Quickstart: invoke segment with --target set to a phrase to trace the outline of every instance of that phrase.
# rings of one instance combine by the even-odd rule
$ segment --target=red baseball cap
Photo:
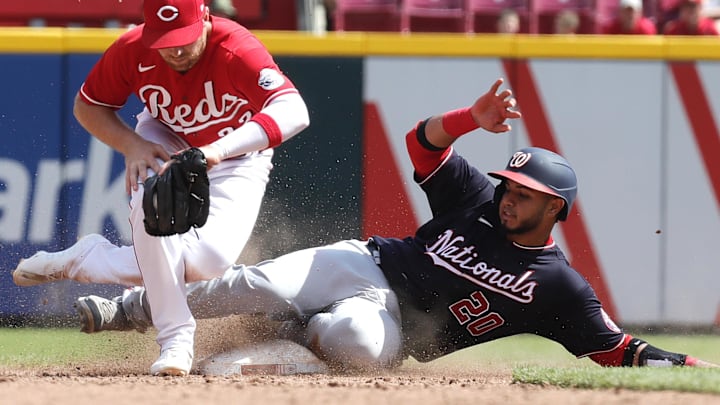
[[[203,32],[204,18],[206,6],[204,0],[144,0],[143,10],[145,22],[142,34],[142,40],[145,46],[154,49],[167,48],[187,45],[197,40]]]

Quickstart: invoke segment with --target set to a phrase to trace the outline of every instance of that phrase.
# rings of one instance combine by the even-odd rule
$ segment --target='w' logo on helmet
[[[509,167],[518,168],[523,166],[531,159],[532,155],[531,153],[521,152],[523,151],[518,151],[513,155],[508,164]]]

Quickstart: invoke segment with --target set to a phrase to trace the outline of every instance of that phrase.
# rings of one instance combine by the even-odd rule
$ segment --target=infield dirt
[[[418,404],[596,404],[600,405],[621,404],[720,404],[720,396],[673,392],[643,392],[624,390],[582,390],[512,383],[511,365],[460,367],[432,364],[406,364],[396,370],[361,374],[326,374],[275,376],[208,376],[195,373],[187,377],[154,377],[147,375],[147,370],[158,352],[151,333],[147,333],[140,339],[133,339],[135,348],[115,361],[105,362],[81,362],[49,367],[21,368],[0,365],[0,391],[3,395],[1,403],[71,405],[82,403],[115,404],[170,404],[174,405],[223,404],[341,404],[345,405]],[[237,331],[250,330],[245,320],[215,320],[199,322],[196,347],[196,360],[249,340],[266,337],[266,331],[257,332],[250,338]],[[113,335],[98,335],[99,339]]]
[[[718,396],[670,392],[636,392],[624,390],[575,390],[541,386],[512,384],[509,373],[460,370],[399,370],[382,375],[357,375],[353,376],[317,375],[231,377],[217,377],[194,375],[187,377],[153,377],[145,375],[125,374],[108,375],[108,365],[98,365],[97,369],[15,370],[3,370],[0,379],[0,389],[3,393],[3,403],[73,405],[83,402],[109,404],[171,404],[175,405],[222,404],[342,404],[346,405],[367,404],[460,404],[475,403],[498,404],[649,404],[719,404],[720,400]]]

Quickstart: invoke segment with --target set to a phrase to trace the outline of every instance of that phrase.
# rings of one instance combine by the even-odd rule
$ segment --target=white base
[[[210,356],[199,363],[198,368],[201,373],[207,375],[282,375],[328,373],[328,367],[306,348],[288,340],[273,340],[266,342],[259,342],[243,346]]]

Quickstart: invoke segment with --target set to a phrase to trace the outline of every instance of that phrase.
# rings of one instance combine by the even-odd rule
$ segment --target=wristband
[[[273,148],[281,144],[283,141],[282,133],[279,127],[275,121],[272,117],[264,113],[261,112],[256,114],[252,117],[251,121],[255,122],[261,126],[265,132],[267,136],[268,140],[268,148]]]
[[[442,124],[443,128],[448,135],[456,138],[480,127],[474,120],[469,107],[465,108],[459,109],[447,112],[442,115]]]

